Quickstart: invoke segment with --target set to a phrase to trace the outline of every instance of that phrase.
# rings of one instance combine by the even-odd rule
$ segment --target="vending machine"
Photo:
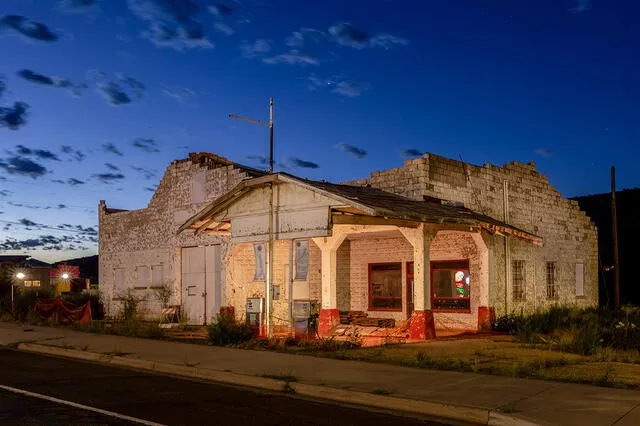
[[[263,320],[263,298],[247,298],[246,303],[246,323],[251,327],[257,330],[260,330]]]

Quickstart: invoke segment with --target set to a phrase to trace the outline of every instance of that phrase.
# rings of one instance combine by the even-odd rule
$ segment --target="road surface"
[[[327,404],[286,395],[191,381],[96,364],[26,353],[0,347],[0,424],[90,424],[237,425],[384,425],[410,426],[432,424],[423,420],[367,411],[363,409]]]

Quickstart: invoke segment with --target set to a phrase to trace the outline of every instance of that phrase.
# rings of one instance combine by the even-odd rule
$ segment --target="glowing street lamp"
[[[63,273],[61,276],[61,278],[65,280],[69,279],[69,274],[67,273]]]
[[[14,289],[14,285],[12,281],[11,286],[11,297],[12,311],[12,315],[15,320],[15,308]],[[16,278],[20,280],[22,280],[25,278],[25,274],[23,272],[20,272],[16,273]]]
[[[16,275],[17,278],[21,280],[25,278],[25,274],[21,272],[18,272]]]

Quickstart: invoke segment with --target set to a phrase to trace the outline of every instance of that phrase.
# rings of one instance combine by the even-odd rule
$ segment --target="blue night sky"
[[[640,186],[640,118],[640,27],[637,23],[640,3],[626,0],[279,0],[1,0],[0,15],[0,253],[26,253],[50,261],[97,253],[97,200],[106,199],[110,207],[131,209],[145,207],[168,164],[190,152],[209,151],[258,168],[268,152],[268,129],[226,117],[230,113],[267,121],[269,96],[276,98],[276,168],[305,177],[335,181],[366,177],[372,171],[401,166],[404,159],[426,151],[479,164],[535,161],[538,167],[566,197],[608,191],[609,166],[617,165],[619,189]]]

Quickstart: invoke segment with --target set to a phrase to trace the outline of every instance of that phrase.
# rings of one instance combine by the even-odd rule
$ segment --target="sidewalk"
[[[166,365],[173,366],[174,374],[189,375],[184,371],[195,371],[192,376],[253,386],[272,388],[274,381],[257,376],[294,376],[298,382],[289,384],[297,393],[337,400],[390,408],[406,402],[406,411],[429,412],[434,415],[460,420],[465,419],[487,424],[518,424],[517,419],[543,425],[614,425],[627,426],[640,424],[640,391],[603,388],[591,386],[473,374],[419,369],[355,361],[345,361],[262,351],[242,350],[172,342],[85,333],[57,328],[21,326],[11,323],[0,323],[0,345],[17,345],[20,341],[58,347],[56,353],[159,371],[170,372]],[[48,351],[46,347],[23,345],[19,349]],[[104,357],[105,352],[119,354],[115,357]],[[482,413],[487,413],[486,421],[482,420]],[[388,392],[389,396],[372,394]]]

